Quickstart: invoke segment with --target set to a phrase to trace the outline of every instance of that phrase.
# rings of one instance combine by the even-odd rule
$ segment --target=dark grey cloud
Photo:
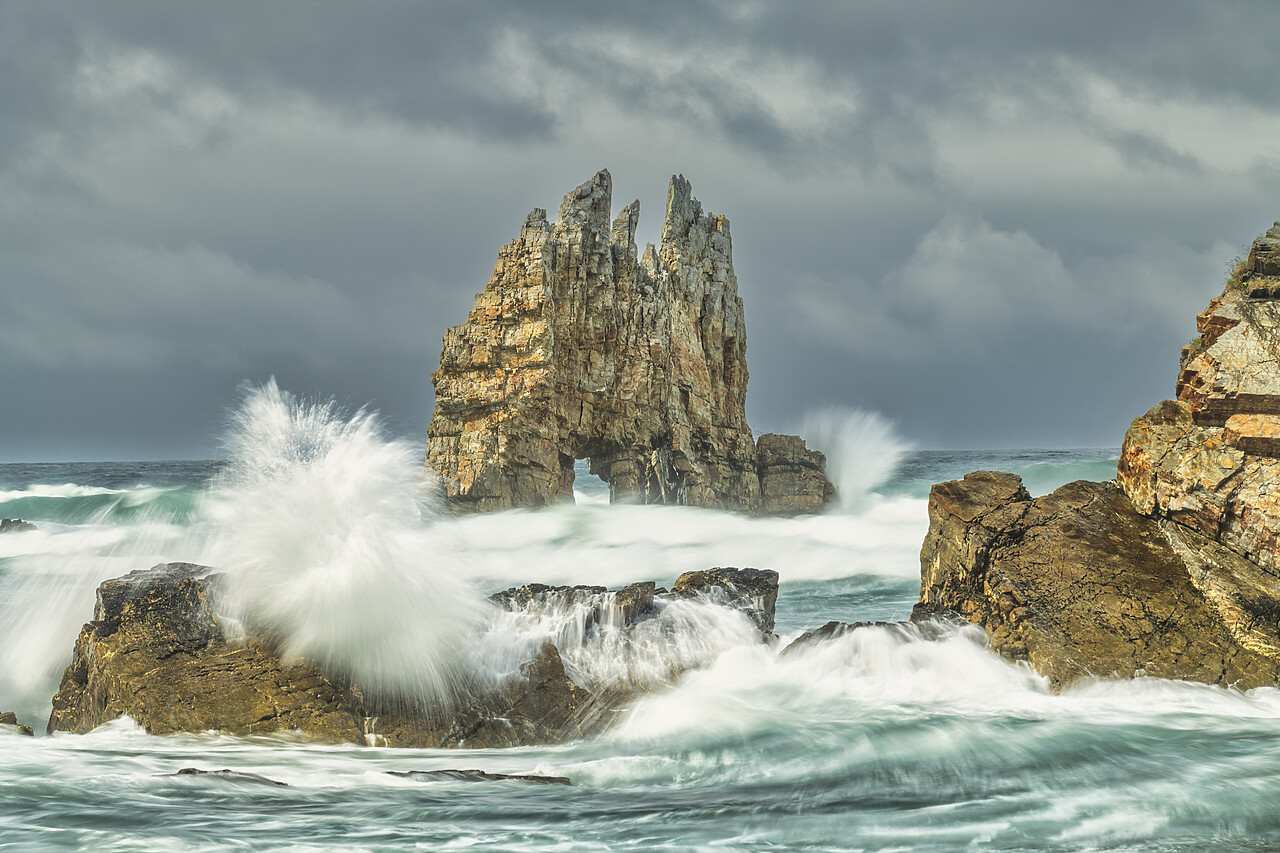
[[[730,215],[750,332],[750,418],[761,429],[797,424],[803,409],[831,402],[881,409],[922,445],[1117,444],[1126,421],[1169,392],[1179,347],[1240,246],[1278,216],[1280,97],[1269,67],[1280,19],[1267,3],[658,2],[653,4],[414,2],[15,2],[0,5],[0,388],[7,402],[0,457],[207,454],[238,380],[276,375],[285,388],[382,408],[400,433],[422,433],[431,407],[429,379],[445,327],[460,322],[529,208],[556,208],[561,194],[607,165],[615,176],[615,206],[642,198],[641,238],[656,238],[668,175],[683,171],[708,208]]]

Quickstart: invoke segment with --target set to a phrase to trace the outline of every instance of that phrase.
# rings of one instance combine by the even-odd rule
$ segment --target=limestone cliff
[[[1115,484],[1074,483],[1033,501],[1015,476],[983,472],[934,487],[930,500],[930,530],[921,553],[923,607],[952,609],[985,628],[995,650],[1015,660],[1026,660],[1060,685],[1090,675],[1125,677],[1142,673],[1244,687],[1276,684],[1280,667],[1280,225],[1275,224],[1236,268],[1225,288],[1196,319],[1200,336],[1183,350],[1174,400],[1164,401],[1134,421],[1125,436]]]
[[[791,477],[792,492],[779,500],[762,497],[759,455],[744,413],[747,382],[745,318],[732,263],[728,219],[704,212],[683,176],[672,177],[659,249],[649,244],[641,255],[635,241],[640,202],[625,206],[611,222],[611,175],[603,171],[565,196],[554,224],[540,208],[529,214],[518,237],[500,251],[493,277],[477,298],[466,323],[445,333],[439,369],[432,375],[437,402],[427,445],[426,465],[443,479],[446,498],[456,511],[475,511],[540,506],[572,499],[575,459],[590,459],[590,470],[609,483],[612,498],[767,512],[794,512],[821,508],[833,493],[823,474],[821,453],[806,463],[819,477]]]

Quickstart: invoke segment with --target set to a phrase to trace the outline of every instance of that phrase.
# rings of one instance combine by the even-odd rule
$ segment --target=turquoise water
[[[747,643],[716,645],[678,685],[637,702],[618,729],[596,739],[562,746],[482,751],[419,751],[313,745],[295,737],[147,736],[125,719],[85,736],[23,737],[0,732],[0,850],[736,850],[911,851],[994,850],[1280,850],[1280,692],[1239,692],[1153,679],[1092,683],[1055,696],[1032,671],[991,658],[974,631],[931,643],[888,628],[848,635],[809,654],[778,659],[775,648]],[[916,600],[929,484],[983,467],[1019,471],[1035,494],[1075,478],[1110,479],[1116,450],[978,452],[913,452],[900,457],[892,475],[841,512],[805,519],[752,519],[700,509],[608,506],[599,485],[580,475],[578,505],[455,520],[425,513],[405,535],[415,572],[451,574],[474,596],[528,581],[620,584],[649,578],[668,585],[681,571],[721,564],[776,568],[782,576],[777,625],[783,641],[829,620],[903,620]],[[222,462],[0,466],[0,515],[34,520],[39,531],[0,537],[0,705],[42,731],[49,702],[99,580],[165,560],[212,561],[237,552],[226,540],[229,509],[209,479],[227,474]],[[494,772],[569,776],[573,787],[406,780],[385,771],[472,767]],[[359,478],[379,465],[357,455],[339,479],[347,503],[364,506],[351,533],[381,524]],[[208,777],[168,777],[183,767],[238,770],[288,783],[279,787]],[[309,517],[282,511],[244,532],[288,540]],[[352,603],[353,621],[377,618],[386,596]],[[374,587],[401,577],[364,565]],[[325,516],[323,529],[343,531],[343,519]]]

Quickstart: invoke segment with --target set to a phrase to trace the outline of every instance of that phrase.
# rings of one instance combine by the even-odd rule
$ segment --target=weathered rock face
[[[101,584],[93,621],[84,626],[54,701],[48,731],[84,732],[126,714],[152,734],[214,730],[238,735],[299,731],[322,743],[354,742],[397,747],[453,747],[496,748],[571,740],[601,731],[633,693],[628,684],[596,693],[571,679],[556,644],[542,642],[514,676],[475,687],[448,707],[410,707],[369,696],[357,685],[337,681],[307,662],[285,663],[267,637],[227,640],[213,605],[221,578],[204,567],[181,563],[162,565]],[[607,628],[623,632],[655,616],[666,602],[694,596],[744,613],[758,624],[772,626],[777,590],[777,573],[750,569],[715,569],[681,576],[675,592],[658,591],[652,582],[633,584],[614,593],[597,587],[550,587],[534,584],[500,593],[493,600],[504,609],[538,616],[543,609],[581,603],[577,637]]]
[[[1168,536],[1160,521],[1140,514],[1116,485],[1078,481],[1033,501],[1016,475],[980,471],[934,487],[929,502],[930,530],[922,549],[921,603],[949,608],[986,629],[992,650],[1012,660],[1025,660],[1059,687],[1089,676],[1126,678],[1137,674],[1202,681],[1245,688],[1272,684],[1280,671],[1280,610],[1261,602],[1280,602],[1280,583],[1242,565],[1247,562],[1185,530]],[[1189,570],[1193,550],[1214,566],[1220,594],[1207,594],[1208,586]]]
[[[794,480],[811,499],[784,505],[762,499],[756,446],[746,420],[746,327],[732,264],[728,219],[704,213],[682,176],[671,179],[660,248],[648,245],[641,256],[635,242],[640,203],[629,204],[610,222],[611,176],[605,170],[564,197],[556,222],[548,224],[545,210],[533,210],[516,240],[501,249],[492,279],[477,297],[467,322],[446,332],[439,368],[433,376],[437,405],[429,432],[426,464],[444,480],[446,500],[459,512],[538,506],[572,500],[573,460],[589,458],[591,471],[609,483],[612,498],[753,511],[821,506],[831,491],[824,477]],[[821,457],[805,459],[821,473]]]
[[[770,434],[761,435],[757,443],[757,460],[761,494],[761,511],[773,515],[793,515],[820,512],[836,498],[834,486],[825,478],[826,460],[822,452],[807,449],[804,440],[797,436]]]
[[[284,665],[274,651],[261,641],[238,644],[227,643],[210,602],[210,569],[189,564],[167,564],[104,582],[99,588],[93,621],[83,628],[53,704],[48,731],[85,732],[126,714],[153,734],[213,730],[239,734],[302,730],[325,742],[361,741],[364,731],[348,709],[354,697],[307,664]]]
[[[1060,684],[1088,675],[1125,676],[1140,673],[1246,687],[1275,684],[1280,673],[1280,448],[1280,263],[1279,222],[1254,247],[1225,288],[1196,319],[1201,336],[1183,351],[1174,400],[1163,401],[1133,422],[1125,437],[1115,484],[1072,483],[1049,496],[1031,500],[1015,476],[982,472],[934,487],[930,501],[930,530],[922,551],[922,603],[953,609],[986,629],[993,648],[1008,657],[1025,660]]]
[[[1280,223],[1255,241],[1248,259],[1225,289],[1196,319],[1200,338],[1184,349],[1176,388],[1177,400],[1164,402],[1133,422],[1125,438],[1118,473],[1119,484],[1142,512],[1170,519],[1230,548],[1266,569],[1280,571],[1280,460],[1280,331]]]

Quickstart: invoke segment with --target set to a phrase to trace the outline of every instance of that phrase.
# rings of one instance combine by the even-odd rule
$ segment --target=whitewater
[[[41,733],[80,626],[91,617],[98,582],[162,562],[180,560],[215,566],[232,576],[236,596],[225,604],[228,624],[268,626],[288,641],[288,651],[392,691],[443,702],[467,680],[498,677],[545,637],[558,640],[574,678],[604,685],[655,663],[573,634],[567,621],[498,618],[482,604],[488,593],[526,583],[619,585],[648,579],[667,587],[682,572],[722,565],[779,571],[778,645],[760,644],[738,623],[675,612],[652,645],[694,668],[672,685],[658,682],[604,735],[564,745],[495,750],[410,750],[313,744],[298,736],[147,735],[126,718],[87,734],[28,737],[0,730],[0,849],[121,851],[696,850],[948,851],[953,850],[1262,850],[1280,847],[1280,691],[1239,691],[1154,679],[1090,682],[1056,696],[1034,671],[990,656],[976,628],[928,641],[893,625],[859,630],[798,656],[776,654],[789,640],[830,620],[894,622],[905,619],[917,598],[929,485],[979,469],[1014,470],[1037,495],[1071,480],[1114,477],[1116,450],[908,451],[876,416],[826,410],[806,419],[803,434],[828,452],[841,493],[841,506],[822,516],[762,520],[700,508],[609,505],[606,487],[579,466],[575,505],[459,518],[446,516],[421,471],[421,446],[385,437],[373,415],[298,401],[271,386],[248,393],[228,432],[225,461],[0,464],[0,516],[32,520],[37,531],[0,535],[0,711],[12,710]],[[572,787],[404,778],[387,772],[447,768],[569,777]],[[258,774],[288,787],[213,777],[171,776],[184,767]]]

